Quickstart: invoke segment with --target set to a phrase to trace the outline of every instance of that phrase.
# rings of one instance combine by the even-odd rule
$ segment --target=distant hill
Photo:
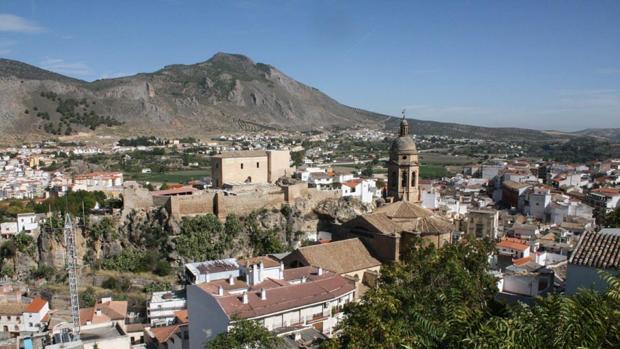
[[[587,136],[601,138],[609,140],[620,141],[620,128],[611,128],[607,129],[587,129],[575,132],[571,134],[582,136]]]
[[[265,129],[307,130],[340,127],[365,127],[396,130],[400,119],[343,105],[316,89],[296,81],[270,65],[254,62],[245,55],[218,53],[205,62],[188,65],[170,65],[151,73],[142,73],[131,76],[87,82],[68,77],[17,61],[0,59],[0,134],[5,142],[20,142],[80,133],[120,136],[155,135],[166,137],[191,136],[199,137],[216,133],[244,130],[249,131]],[[490,128],[411,119],[413,131],[417,134],[433,134],[460,137],[535,140],[542,140],[552,137],[570,137],[574,135],[513,128]]]

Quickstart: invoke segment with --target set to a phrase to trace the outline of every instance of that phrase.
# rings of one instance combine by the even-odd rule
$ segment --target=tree
[[[86,290],[81,293],[79,298],[80,307],[92,307],[95,305],[96,301],[96,297],[94,289],[92,287],[88,287]]]
[[[616,209],[607,214],[605,217],[604,223],[605,227],[612,228],[620,228],[620,208],[616,208]]]
[[[175,241],[177,250],[179,254],[191,260],[198,261],[222,258],[221,257],[227,246],[224,245],[226,239],[222,238],[224,228],[215,215],[211,214],[189,218],[183,218],[181,225],[181,234]]]
[[[303,165],[303,161],[305,156],[305,150],[301,150],[303,151],[292,152],[291,155],[291,160],[293,161],[293,165],[297,167]]]
[[[345,310],[345,319],[341,326],[342,333],[340,337],[323,343],[324,348],[526,348],[615,348],[620,346],[620,276],[603,275],[610,288],[601,294],[591,290],[582,290],[572,296],[552,294],[538,299],[535,305],[530,306],[520,303],[507,307],[494,302],[495,280],[487,271],[487,258],[493,247],[487,242],[469,239],[465,242],[438,248],[419,244],[399,262],[382,270],[379,286],[366,292],[361,302],[349,305]]]
[[[413,347],[436,347],[440,346],[455,347],[468,332],[483,316],[496,291],[495,280],[487,271],[488,257],[493,250],[491,242],[472,239],[462,244],[450,244],[438,249],[433,245],[418,240],[400,262],[383,268],[379,287],[368,291],[361,302],[350,305],[346,311],[346,318],[342,325],[343,332],[338,341],[338,346],[354,348],[396,348],[405,345]]]
[[[275,349],[283,341],[273,334],[266,328],[255,321],[242,319],[234,322],[234,326],[227,332],[222,333],[218,335],[213,339],[205,343],[205,348],[212,349]]]

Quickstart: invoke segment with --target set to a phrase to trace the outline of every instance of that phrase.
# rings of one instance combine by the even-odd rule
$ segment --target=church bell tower
[[[399,136],[393,142],[391,146],[388,164],[388,197],[392,197],[396,201],[406,201],[415,203],[420,201],[419,180],[419,164],[417,148],[413,139],[409,134],[409,124],[406,119],[403,110],[403,117],[400,124]]]

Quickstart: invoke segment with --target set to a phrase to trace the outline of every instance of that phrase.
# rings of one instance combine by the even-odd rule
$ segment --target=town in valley
[[[620,45],[620,2],[508,2],[230,1],[169,0],[85,2],[65,0],[55,2],[6,0],[0,3],[0,349],[382,349],[457,348],[461,349],[620,348]]]

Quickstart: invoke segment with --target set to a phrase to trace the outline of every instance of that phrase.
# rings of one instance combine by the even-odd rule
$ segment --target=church
[[[453,234],[458,230],[451,222],[420,205],[419,174],[419,158],[415,142],[409,133],[409,124],[403,115],[400,125],[399,134],[391,144],[388,163],[387,204],[377,208],[374,212],[356,217],[340,226],[336,235],[338,239],[359,238],[364,244],[372,255],[383,263],[398,261],[402,255],[416,239],[422,238],[425,242],[439,246],[453,241]]]
[[[418,185],[419,181],[419,159],[416,145],[413,139],[409,134],[409,124],[403,115],[400,125],[399,135],[392,143],[390,148],[389,159],[387,164],[388,174],[388,185],[387,190],[389,198],[394,201],[403,201],[415,203],[420,202],[420,193]]]

